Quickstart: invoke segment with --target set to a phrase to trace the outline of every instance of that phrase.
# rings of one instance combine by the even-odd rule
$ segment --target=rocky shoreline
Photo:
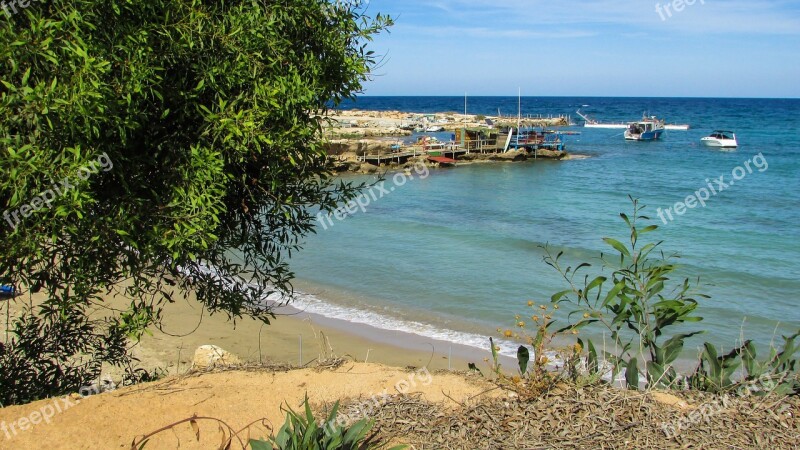
[[[336,161],[336,171],[367,174],[408,169],[421,163],[434,167],[450,164],[431,161],[423,144],[403,145],[404,138],[413,134],[412,128],[431,125],[446,132],[461,129],[471,129],[496,130],[488,127],[516,126],[516,118],[500,117],[490,117],[452,113],[421,114],[396,111],[369,111],[351,110],[347,111],[333,111],[326,116],[329,125],[324,132],[327,154]],[[517,162],[537,158],[555,160],[579,159],[584,157],[570,154],[561,150],[539,149],[534,153],[528,150],[521,149],[504,152],[484,152],[476,151],[454,155],[455,165],[483,162]],[[568,125],[568,119],[564,117],[551,118],[521,118],[522,126],[553,127]],[[368,154],[375,163],[375,157],[385,158],[387,162],[378,165],[365,161]],[[443,154],[447,157],[448,151],[429,150],[435,154]]]

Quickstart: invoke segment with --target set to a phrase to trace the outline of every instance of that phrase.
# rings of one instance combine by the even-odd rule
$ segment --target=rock
[[[566,152],[558,150],[541,149],[536,151],[536,155],[538,158],[542,158],[561,159],[568,155]]]
[[[235,365],[241,362],[237,356],[230,353],[217,346],[211,345],[204,345],[197,348],[194,355],[192,369],[203,369],[218,366],[222,366]]]
[[[527,159],[527,155],[525,151],[521,150],[515,150],[496,154],[491,157],[492,160],[501,161],[523,161]]]
[[[333,170],[338,173],[345,172],[350,170],[350,166],[348,162],[338,162],[334,164]]]
[[[378,167],[372,164],[366,163],[364,163],[360,165],[359,172],[366,174],[372,174],[376,173],[379,169]]]

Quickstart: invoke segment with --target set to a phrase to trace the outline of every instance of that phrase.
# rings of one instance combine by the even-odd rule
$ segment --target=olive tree
[[[274,312],[263,300],[271,292],[290,293],[292,274],[286,260],[313,228],[316,210],[329,211],[358,192],[359,186],[335,181],[320,138],[326,109],[358,93],[379,60],[366,46],[373,36],[391,26],[391,18],[369,12],[361,1],[289,0],[51,0],[21,4],[7,0],[0,35],[0,204],[0,283],[17,285],[22,295],[13,300],[25,308],[9,325],[0,348],[0,403],[23,402],[74,390],[96,376],[102,362],[130,367],[129,345],[160,320],[162,306],[191,291],[208,311],[269,321]],[[89,312],[104,307],[103,295],[117,289],[131,300],[126,309],[97,316]],[[31,302],[28,293],[44,293],[44,302]]]

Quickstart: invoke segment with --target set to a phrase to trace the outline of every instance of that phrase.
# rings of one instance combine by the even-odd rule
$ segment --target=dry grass
[[[522,401],[513,394],[500,398],[484,398],[455,410],[426,402],[416,397],[398,398],[382,406],[374,416],[382,438],[413,445],[415,449],[610,449],[648,448],[669,449],[675,448],[720,449],[800,449],[800,397],[763,400],[755,397],[729,399],[723,402],[721,397],[696,392],[675,394],[692,406],[685,410],[658,401],[648,393],[623,390],[604,385],[577,388],[563,384],[536,400]],[[668,436],[662,424],[676,425],[680,422],[688,425],[675,436]]]

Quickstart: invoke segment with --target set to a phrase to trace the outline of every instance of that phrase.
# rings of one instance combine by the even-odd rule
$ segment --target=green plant
[[[338,400],[334,405],[323,424],[318,424],[312,412],[306,396],[304,403],[304,413],[300,414],[290,408],[286,409],[287,416],[284,425],[268,441],[260,440],[251,440],[250,445],[253,450],[360,450],[384,448],[379,443],[375,442],[375,434],[369,434],[375,422],[364,419],[358,421],[348,427],[344,427],[337,422]],[[403,450],[406,446],[395,446],[389,450]]]
[[[667,256],[658,249],[662,242],[653,242],[641,245],[640,237],[657,229],[656,225],[640,225],[650,219],[643,215],[638,200],[632,198],[633,215],[619,214],[630,230],[628,244],[609,238],[603,239],[619,256],[618,262],[611,262],[601,255],[604,269],[612,269],[611,277],[578,275],[592,265],[583,262],[576,267],[561,267],[562,252],[554,255],[547,246],[544,261],[559,272],[571,287],[552,296],[551,301],[556,305],[566,302],[574,307],[569,318],[577,314],[580,318],[557,332],[575,331],[588,326],[602,326],[610,332],[615,351],[604,351],[604,357],[611,363],[613,379],[624,369],[628,388],[639,389],[640,367],[644,365],[647,387],[673,387],[685,385],[704,391],[718,392],[747,389],[759,393],[796,394],[800,392],[798,374],[800,347],[795,342],[800,333],[785,337],[781,350],[772,348],[769,358],[759,362],[755,346],[750,340],[722,356],[713,344],[705,343],[696,370],[687,376],[677,373],[672,364],[681,355],[685,340],[703,331],[693,331],[669,334],[675,326],[703,320],[696,313],[699,298],[708,298],[705,294],[693,293],[694,285],[688,278],[672,283],[671,278],[678,266],[671,261],[678,256]],[[589,376],[597,377],[601,369],[596,348],[591,340],[577,340],[580,348],[587,349],[586,368]],[[574,359],[566,361],[571,371],[578,364]]]
[[[570,267],[563,268],[560,262],[562,252],[554,256],[547,246],[544,261],[559,272],[570,285],[570,289],[554,294],[551,299],[555,305],[568,301],[576,309],[570,315],[580,314],[581,318],[559,331],[576,330],[594,324],[600,324],[609,331],[617,352],[605,352],[605,356],[612,364],[614,377],[624,367],[626,383],[632,388],[638,388],[640,363],[644,365],[647,384],[668,386],[674,384],[678,375],[671,365],[683,350],[684,340],[701,332],[697,331],[674,334],[665,340],[665,333],[675,325],[703,320],[694,314],[698,304],[688,278],[679,283],[671,283],[671,277],[677,266],[671,261],[676,256],[668,257],[658,250],[661,242],[641,244],[640,237],[657,229],[657,225],[639,226],[650,219],[641,213],[645,206],[640,206],[638,200],[631,198],[634,215],[619,214],[631,231],[627,245],[615,239],[604,238],[605,242],[619,254],[618,262],[610,262],[601,255],[604,267],[612,270],[611,277],[583,275],[581,282],[575,279],[591,264],[583,263],[574,268]],[[598,370],[596,349],[589,340],[589,371]],[[696,297],[708,297],[697,293]]]
[[[793,335],[783,337],[783,344],[779,351],[774,346],[770,350],[770,355],[766,360],[758,361],[756,346],[750,340],[739,347],[726,354],[718,356],[718,351],[711,343],[705,343],[697,368],[687,379],[687,383],[694,389],[713,392],[737,391],[744,394],[755,394],[759,395],[774,394],[783,396],[800,394],[800,382],[798,358],[800,347],[794,342],[800,335],[799,331]],[[744,376],[737,378],[739,366],[744,367]]]
[[[528,301],[528,306],[534,310],[534,314],[529,317],[536,333],[530,334],[525,331],[528,323],[519,315],[515,315],[515,326],[521,330],[516,333],[510,329],[496,330],[506,338],[523,339],[530,345],[531,349],[523,345],[519,346],[516,353],[518,374],[509,378],[501,369],[498,352],[499,347],[495,345],[493,338],[490,338],[492,361],[491,368],[500,382],[506,384],[509,380],[513,388],[522,396],[530,398],[535,397],[548,390],[560,377],[559,373],[548,370],[548,364],[552,362],[546,354],[546,348],[556,335],[548,329],[554,322],[552,315],[558,308],[557,304],[552,306],[553,311],[549,311],[549,305],[537,305],[532,301]],[[574,356],[570,355],[569,362],[574,362]]]

